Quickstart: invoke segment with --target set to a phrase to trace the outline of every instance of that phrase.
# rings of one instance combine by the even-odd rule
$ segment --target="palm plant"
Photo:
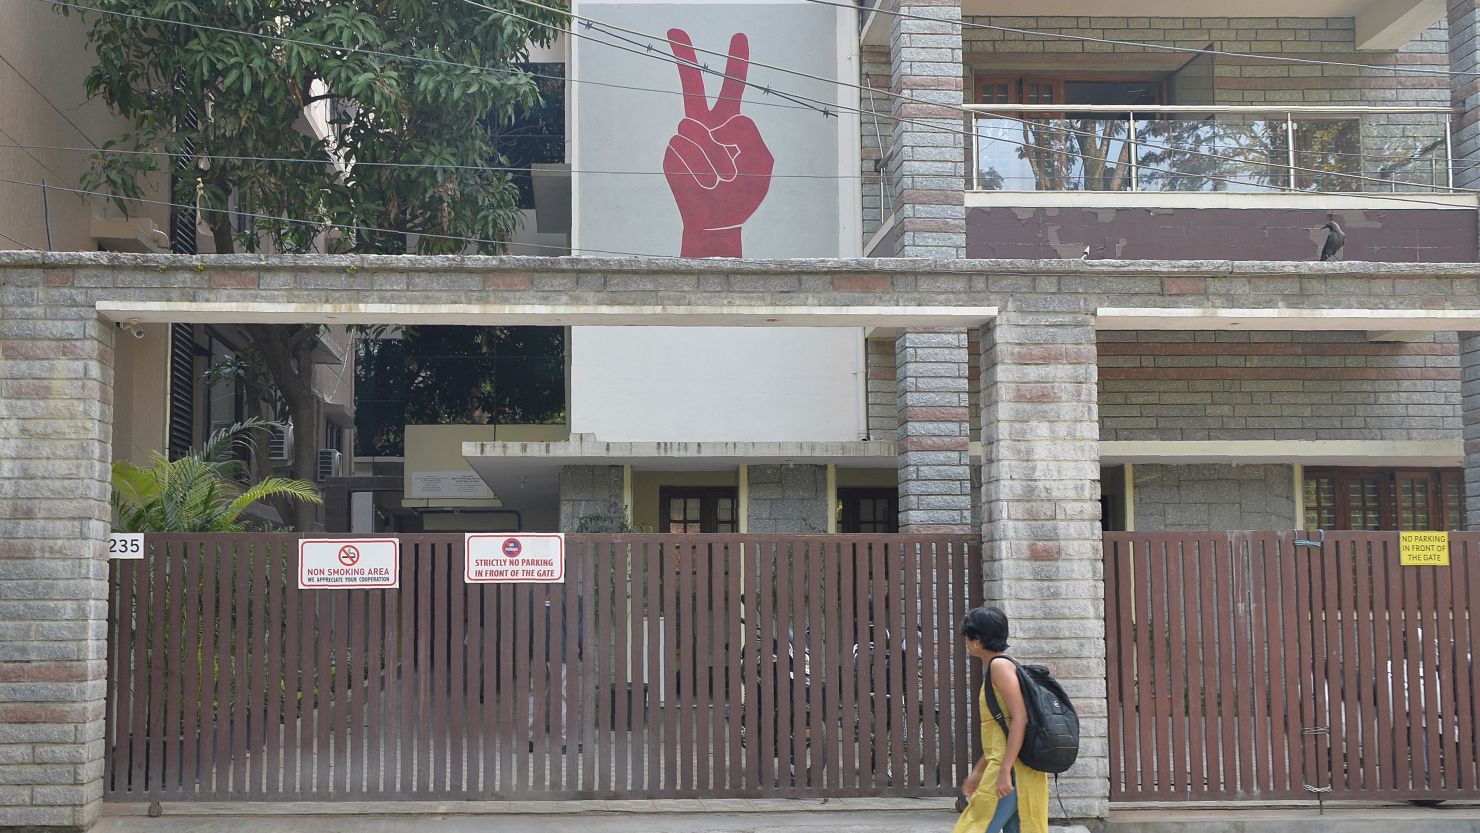
[[[112,468],[113,501],[116,532],[243,532],[251,526],[240,517],[251,505],[277,496],[317,504],[323,502],[314,485],[306,481],[272,476],[250,485],[241,482],[247,471],[246,464],[232,453],[236,448],[250,444],[252,432],[278,426],[274,423],[252,417],[212,434],[200,449],[174,461],[157,452],[152,455],[152,464],[146,468],[125,460],[116,461]]]

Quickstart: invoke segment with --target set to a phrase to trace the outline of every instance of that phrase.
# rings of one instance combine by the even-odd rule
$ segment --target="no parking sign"
[[[467,533],[465,541],[465,580],[469,583],[564,583],[565,558],[563,534],[553,533]]]

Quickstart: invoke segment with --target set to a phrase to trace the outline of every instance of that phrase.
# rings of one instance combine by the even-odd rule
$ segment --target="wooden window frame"
[[[838,487],[837,492],[837,499],[842,509],[838,527],[839,532],[857,534],[862,521],[859,516],[859,500],[888,500],[890,508],[891,528],[882,532],[874,532],[866,534],[893,534],[898,532],[898,490],[894,487]]]
[[[1007,74],[1000,72],[985,71],[974,74],[973,103],[984,103],[983,88],[989,84],[1004,85],[1008,86],[1008,104],[1024,104],[1024,92],[1027,83],[1050,84],[1054,86],[1055,103],[1065,103],[1067,84],[1074,83],[1109,82],[1147,82],[1156,85],[1158,102],[1165,104],[1168,99],[1168,85],[1166,73],[1150,72],[1118,72],[1095,74],[1039,72]],[[1034,114],[1039,118],[1051,118],[1053,114]]]
[[[1305,489],[1305,481],[1326,478],[1336,479],[1335,509],[1337,525],[1333,528],[1341,530],[1350,529],[1351,514],[1350,483],[1354,480],[1377,480],[1379,485],[1380,530],[1396,532],[1399,528],[1399,481],[1404,480],[1428,480],[1429,506],[1428,530],[1444,530],[1454,524],[1448,516],[1446,498],[1450,490],[1458,488],[1460,492],[1459,512],[1463,514],[1463,470],[1452,468],[1326,467],[1305,467],[1301,489]],[[1303,515],[1298,521],[1303,525],[1305,521]],[[1462,517],[1457,524],[1463,526]]]
[[[739,513],[738,488],[733,486],[660,486],[659,491],[659,532],[668,533],[669,517],[669,507],[671,499],[685,499],[698,498],[700,502],[700,534],[718,534],[719,522],[717,508],[718,501],[723,498],[731,499],[735,508],[735,517],[731,523],[739,530]]]

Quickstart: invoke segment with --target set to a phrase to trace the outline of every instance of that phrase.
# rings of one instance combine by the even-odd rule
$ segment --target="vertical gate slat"
[[[232,594],[235,583],[233,547],[226,539],[207,539],[203,544],[214,580],[214,585],[209,610],[212,615],[215,653],[214,670],[214,691],[211,754],[213,774],[212,799],[223,800],[229,795],[232,713],[230,702],[230,686],[233,673],[232,631],[234,602]]]
[[[367,792],[376,795],[384,795],[388,787],[385,744],[385,699],[388,692],[390,662],[386,629],[386,623],[390,621],[389,606],[399,591],[391,589],[370,592],[369,601],[370,614],[367,629],[368,656],[366,720],[368,724],[367,737]]]
[[[264,542],[264,550],[268,554],[267,613],[264,620],[267,636],[267,650],[265,659],[267,674],[266,693],[267,703],[265,726],[267,735],[266,756],[263,765],[267,794],[278,797],[287,791],[282,779],[285,767],[283,759],[284,699],[289,685],[284,661],[285,617],[285,583],[290,580],[291,572],[288,568],[289,546],[286,541]]]
[[[1399,552],[1392,548],[1379,544],[1374,546],[1374,584],[1381,588],[1374,587],[1374,605],[1381,615],[1374,623],[1374,683],[1377,695],[1378,739],[1379,747],[1377,756],[1381,771],[1381,782],[1384,789],[1394,791],[1399,789],[1401,773],[1407,769],[1406,761],[1400,758],[1400,751],[1406,746],[1398,734],[1396,720],[1397,700],[1394,685],[1402,671],[1396,649],[1401,643],[1401,611],[1402,597],[1400,579]]]
[[[550,737],[547,728],[551,713],[548,677],[550,661],[552,603],[549,596],[549,585],[541,584],[531,588],[529,595],[531,610],[530,624],[531,636],[531,652],[528,678],[532,695],[528,719],[534,747],[530,762],[529,779],[526,785],[527,792],[534,793],[545,790],[551,753]]]
[[[320,636],[329,646],[328,664],[326,668],[328,705],[324,721],[325,749],[320,753],[330,761],[326,785],[320,794],[326,797],[341,798],[347,784],[348,686],[347,650],[349,643],[347,629],[349,590],[327,590],[322,604],[327,609],[325,618],[321,623]]]
[[[724,677],[729,647],[728,630],[726,626],[724,587],[727,542],[717,541],[702,546],[699,558],[705,581],[698,582],[704,597],[701,603],[701,655],[705,670],[699,691],[701,704],[699,761],[704,762],[704,773],[698,787],[712,795],[725,792],[728,771],[724,733],[724,721],[729,701]]]
[[[904,606],[904,592],[899,592],[909,584],[904,576],[906,569],[902,546],[893,542],[882,544],[886,557],[883,589],[887,595],[888,629],[892,634],[887,639],[887,660],[885,664],[888,717],[886,726],[889,743],[889,792],[896,795],[901,793],[901,786],[907,783],[907,765],[904,738],[909,726],[905,700],[906,676],[910,641]]]
[[[630,748],[634,717],[634,693],[633,650],[637,613],[635,609],[636,591],[631,554],[636,544],[619,544],[613,551],[613,587],[608,617],[613,637],[612,656],[614,660],[612,718],[615,750],[611,787],[614,792],[621,793],[630,789],[632,772]],[[604,711],[608,707],[605,702],[601,705]]]
[[[130,712],[128,744],[129,788],[130,795],[142,798],[147,794],[145,767],[145,746],[147,739],[147,710],[150,661],[148,650],[152,602],[149,591],[161,544],[150,541],[145,560],[129,563],[127,590],[131,608],[131,624],[129,630],[130,653],[129,686]]]
[[[1465,771],[1468,775],[1467,787],[1472,791],[1480,789],[1480,701],[1480,665],[1475,662],[1475,654],[1480,651],[1480,610],[1476,607],[1480,599],[1480,550],[1480,543],[1472,532],[1463,536],[1464,594],[1465,622],[1461,633],[1465,640],[1461,646],[1466,660],[1466,672],[1469,696],[1461,702],[1466,703],[1460,728],[1466,729],[1461,736],[1462,742],[1468,744],[1469,752],[1461,758],[1466,764]]]
[[[501,589],[498,585],[477,585],[480,608],[479,655],[482,659],[480,670],[480,698],[478,702],[481,773],[480,798],[493,799],[498,793],[500,735],[499,706],[500,699],[498,671],[501,661],[500,647],[502,636],[499,627],[499,596]]]
[[[246,640],[238,646],[238,651],[245,655],[247,688],[238,692],[238,714],[245,729],[245,742],[241,747],[242,783],[238,790],[244,797],[263,796],[263,715],[266,699],[266,637],[264,625],[266,602],[266,572],[269,548],[265,541],[249,540],[242,549],[246,564],[247,581],[237,593],[247,592],[247,602],[241,604],[242,613],[246,618]]]
[[[449,791],[455,795],[467,791],[466,776],[471,722],[468,705],[465,656],[470,644],[470,626],[468,621],[466,599],[469,586],[462,578],[462,572],[456,568],[456,552],[449,552],[445,573],[450,603],[448,641],[451,657],[450,670],[448,716],[449,727],[447,748],[451,761]]]
[[[777,770],[773,753],[777,748],[777,725],[781,704],[775,694],[778,685],[776,661],[777,629],[772,621],[777,605],[777,567],[778,555],[776,547],[770,540],[757,543],[759,567],[754,593],[756,609],[756,641],[753,652],[760,685],[753,689],[748,710],[749,751],[757,761],[758,789],[773,790],[777,781]]]
[[[871,794],[876,784],[877,734],[874,717],[872,692],[877,690],[874,681],[875,648],[879,641],[875,620],[870,614],[873,602],[870,578],[872,567],[872,544],[860,541],[854,545],[850,560],[853,571],[854,619],[858,632],[858,656],[854,676],[857,707],[857,748],[858,786],[864,794]]]
[[[1212,565],[1216,584],[1215,596],[1218,699],[1218,726],[1220,731],[1218,771],[1221,795],[1232,798],[1238,796],[1238,760],[1239,738],[1237,732],[1238,687],[1235,643],[1237,638],[1233,617],[1233,610],[1235,549],[1231,535],[1216,540],[1212,545],[1213,549]]]
[[[432,635],[429,666],[432,682],[429,712],[428,759],[432,768],[429,783],[430,795],[451,797],[452,793],[451,775],[456,743],[451,729],[454,725],[452,695],[455,684],[452,668],[456,654],[453,638],[453,599],[454,595],[451,547],[438,542],[435,546],[437,557],[432,565],[431,610]]]
[[[148,645],[149,666],[147,679],[149,688],[148,729],[148,763],[144,780],[152,794],[159,794],[164,788],[165,706],[168,654],[166,646],[167,623],[169,607],[167,583],[172,570],[170,548],[167,543],[156,551],[156,562],[150,584],[151,640]]]
[[[1456,725],[1459,703],[1455,698],[1463,665],[1455,655],[1455,606],[1452,587],[1460,572],[1454,565],[1463,557],[1463,548],[1450,541],[1450,566],[1428,568],[1435,578],[1435,606],[1437,653],[1431,675],[1435,681],[1437,711],[1431,714],[1431,740],[1437,753],[1439,779],[1431,779],[1430,789],[1457,790],[1459,786],[1460,764]]]
[[[416,676],[414,668],[415,642],[415,607],[420,585],[421,544],[413,541],[402,546],[401,590],[396,594],[397,618],[396,638],[395,709],[395,772],[396,796],[409,799],[415,788],[414,773],[415,691],[413,687]]]
[[[936,671],[936,658],[940,653],[951,649],[952,641],[941,641],[940,620],[935,616],[934,599],[947,591],[936,582],[938,563],[947,556],[948,544],[937,543],[917,555],[917,573],[920,585],[918,591],[922,603],[919,612],[917,645],[920,649],[922,692],[920,708],[921,735],[918,745],[920,757],[921,787],[928,788],[950,786],[939,777],[941,756],[939,748],[940,728],[937,721],[940,683]]]
[[[199,610],[202,595],[200,588],[202,559],[198,547],[191,542],[180,542],[181,563],[186,566],[184,573],[184,590],[180,598],[184,608],[184,637],[181,644],[183,689],[180,733],[183,739],[183,748],[180,760],[181,774],[180,791],[183,796],[192,796],[198,791],[199,753],[199,682],[202,669]]]
[[[1340,632],[1342,647],[1340,658],[1341,684],[1342,733],[1337,760],[1345,762],[1342,768],[1342,780],[1348,793],[1361,792],[1364,773],[1361,768],[1362,732],[1361,695],[1357,670],[1363,647],[1359,635],[1360,627],[1358,593],[1359,576],[1365,542],[1355,539],[1339,542],[1336,554],[1336,564],[1338,584],[1337,604],[1342,616]]]
[[[181,614],[183,606],[180,602],[182,561],[179,552],[179,543],[175,542],[165,548],[166,577],[164,583],[166,587],[161,614],[164,620],[164,642],[155,644],[162,657],[154,669],[161,679],[157,680],[163,699],[162,722],[152,730],[162,753],[157,760],[159,778],[155,785],[157,795],[167,796],[178,788],[178,737],[175,728],[180,724],[179,681],[184,652],[180,650]]]
[[[1324,626],[1324,653],[1319,668],[1320,685],[1316,688],[1321,702],[1325,705],[1326,744],[1322,758],[1327,785],[1338,791],[1346,790],[1345,773],[1340,767],[1334,765],[1344,744],[1346,732],[1346,717],[1343,692],[1341,688],[1342,672],[1340,666],[1346,649],[1342,642],[1343,621],[1348,615],[1340,600],[1340,585],[1346,577],[1339,565],[1343,539],[1335,539],[1320,549],[1319,573],[1322,595],[1318,597]]]
[[[223,641],[230,662],[231,676],[228,700],[223,704],[222,716],[229,721],[229,752],[222,762],[230,761],[230,777],[226,794],[236,797],[244,796],[246,788],[246,708],[244,699],[249,680],[248,629],[250,618],[250,596],[244,592],[250,583],[250,543],[244,539],[231,540],[223,538],[222,551],[229,559],[229,570],[234,577],[233,581],[224,591],[224,608],[230,611],[230,638]]]
[[[1414,785],[1419,790],[1438,791],[1442,780],[1440,756],[1443,739],[1440,733],[1441,723],[1447,723],[1447,717],[1440,710],[1440,682],[1438,661],[1440,632],[1437,621],[1438,617],[1437,586],[1441,569],[1447,573],[1447,568],[1430,566],[1414,569],[1420,581],[1417,615],[1420,637],[1414,644],[1419,655],[1417,670],[1421,679],[1420,689],[1422,717],[1418,722],[1423,744],[1417,751],[1426,763],[1423,783]]]
[[[689,672],[693,623],[686,612],[685,597],[686,576],[689,571],[687,559],[689,540],[687,535],[665,549],[664,569],[661,575],[661,596],[664,606],[664,669],[666,700],[664,706],[665,787],[670,796],[682,795],[690,765],[688,755],[691,738],[686,728],[691,680]],[[691,590],[692,580],[687,579],[687,585]]]
[[[528,792],[533,781],[533,773],[530,747],[534,744],[532,700],[533,692],[532,666],[534,602],[530,588],[525,585],[514,585],[513,601],[514,619],[513,698],[515,702],[515,719],[512,736],[517,741],[514,745],[514,793]]]
[[[1126,727],[1125,710],[1130,698],[1125,689],[1124,658],[1124,630],[1128,613],[1121,598],[1129,591],[1128,581],[1122,574],[1128,547],[1134,547],[1134,541],[1121,536],[1105,535],[1103,547],[1106,591],[1107,719],[1110,792],[1109,797],[1113,802],[1127,797],[1127,774],[1131,768],[1128,759],[1131,742]],[[1186,578],[1187,571],[1181,568],[1180,573]]]
[[[643,548],[644,606],[644,675],[647,691],[642,737],[633,752],[643,761],[642,794],[661,796],[663,771],[662,720],[667,693],[664,689],[663,632],[661,586],[663,548],[661,543],[648,542]]]
[[[1375,627],[1372,599],[1374,581],[1372,549],[1374,545],[1369,541],[1360,541],[1351,548],[1352,560],[1354,611],[1353,627],[1355,651],[1354,664],[1354,689],[1360,739],[1356,759],[1348,763],[1359,768],[1358,787],[1365,792],[1378,790],[1379,768],[1377,764],[1377,697],[1374,683],[1380,670],[1374,661]]]
[[[1156,624],[1151,617],[1151,595],[1150,568],[1155,555],[1149,550],[1138,551],[1134,564],[1136,577],[1133,583],[1135,611],[1135,660],[1136,676],[1135,695],[1138,742],[1137,746],[1138,758],[1136,770],[1139,790],[1149,796],[1159,795],[1157,775],[1159,762],[1155,759],[1154,724],[1154,706],[1152,698],[1151,634],[1155,631]]]
[[[919,543],[908,543],[901,546],[904,558],[901,584],[905,588],[904,605],[904,623],[901,643],[904,648],[901,683],[904,733],[905,775],[901,786],[913,793],[923,785],[922,772],[924,765],[924,737],[926,730],[924,705],[923,644],[927,632],[921,617],[921,607],[923,588],[923,565]]]
[[[1194,662],[1189,654],[1187,635],[1194,608],[1189,607],[1185,594],[1187,579],[1183,554],[1168,552],[1163,559],[1160,580],[1168,601],[1164,618],[1167,636],[1170,640],[1168,667],[1164,677],[1167,694],[1168,744],[1167,775],[1164,793],[1170,798],[1185,798],[1193,791],[1188,775],[1188,692],[1187,675]],[[1113,664],[1118,659],[1112,656]]]
[[[1473,712],[1475,691],[1472,681],[1474,644],[1469,629],[1473,613],[1474,597],[1471,590],[1472,560],[1475,556],[1472,536],[1452,533],[1451,556],[1452,569],[1451,596],[1453,608],[1454,647],[1451,679],[1454,679],[1455,721],[1458,748],[1449,762],[1456,774],[1453,783],[1456,789],[1473,791],[1476,787],[1475,772],[1476,758],[1480,756],[1480,746],[1476,745],[1474,716]]]
[[[581,737],[576,742],[583,751],[581,759],[581,789],[590,795],[598,795],[602,787],[602,779],[609,768],[604,732],[607,722],[604,718],[605,706],[610,702],[609,667],[610,654],[605,644],[604,636],[607,631],[603,617],[607,609],[602,592],[610,575],[606,554],[610,545],[604,541],[586,543],[582,566],[582,591],[585,597],[584,606],[577,609],[581,638],[581,653],[574,667],[582,702]]]
[[[1254,720],[1255,709],[1254,700],[1261,685],[1255,682],[1254,668],[1255,635],[1252,629],[1252,549],[1254,544],[1249,535],[1241,533],[1234,537],[1229,553],[1232,599],[1231,638],[1228,643],[1233,662],[1234,676],[1231,681],[1234,691],[1236,749],[1238,754],[1236,768],[1238,795],[1245,796],[1257,794],[1258,784],[1255,778],[1255,760],[1259,747]]]
[[[892,650],[890,642],[890,598],[887,568],[887,545],[877,541],[870,544],[870,611],[873,622],[874,658],[872,669],[874,684],[870,692],[874,721],[871,728],[878,740],[873,745],[873,789],[887,791],[890,765],[890,723],[888,674]]]
[[[581,761],[577,750],[580,729],[581,702],[580,689],[574,689],[572,675],[578,667],[577,608],[582,598],[580,590],[584,560],[573,565],[567,560],[565,582],[556,586],[556,594],[560,600],[559,616],[562,622],[559,641],[559,656],[552,656],[552,671],[558,668],[558,675],[551,675],[555,691],[551,699],[554,704],[553,717],[559,727],[555,734],[559,741],[561,753],[556,769],[558,790],[566,794],[579,789],[577,764]]]
[[[521,681],[514,679],[514,663],[519,653],[515,623],[515,595],[518,589],[517,585],[496,585],[500,623],[496,642],[500,659],[498,663],[498,680],[499,770],[498,777],[499,789],[503,797],[512,794],[516,787],[515,771],[516,752],[523,743],[525,728],[517,724]]]
[[[956,617],[952,615],[953,598],[964,585],[964,569],[966,558],[964,541],[956,541],[947,552],[939,553],[934,561],[934,581],[935,625],[933,630],[935,687],[935,701],[934,733],[939,739],[937,753],[937,783],[944,787],[959,787],[959,782],[954,776],[957,757],[958,727],[952,718],[955,713],[954,704],[963,694],[960,681],[951,674],[951,656],[960,651],[956,634]],[[969,737],[963,735],[958,740],[964,745],[969,744]]]
[[[1278,701],[1279,657],[1282,652],[1268,647],[1260,649],[1259,644],[1269,645],[1282,638],[1278,629],[1278,602],[1274,586],[1279,577],[1271,572],[1271,562],[1277,554],[1278,538],[1267,533],[1259,533],[1250,544],[1253,563],[1252,584],[1257,612],[1253,619],[1256,642],[1251,648],[1256,654],[1256,672],[1262,682],[1258,687],[1255,703],[1255,719],[1258,732],[1256,741],[1260,748],[1256,775],[1260,789],[1266,793],[1277,790],[1284,770],[1282,742],[1282,734],[1276,726],[1274,710]]]
[[[859,787],[858,755],[867,729],[859,720],[856,690],[867,650],[864,630],[860,623],[857,601],[860,592],[856,568],[857,543],[850,541],[839,545],[839,560],[840,580],[839,591],[844,643],[852,646],[851,652],[844,655],[840,697],[843,713],[841,725],[843,758],[840,771],[842,788],[853,791]]]
[[[777,539],[778,564],[785,564],[784,573],[778,573],[778,589],[783,591],[778,598],[776,655],[778,663],[779,700],[785,713],[778,727],[778,775],[782,792],[796,792],[801,783],[804,758],[804,718],[803,685],[804,681],[803,650],[804,640],[801,599],[803,589],[800,583],[805,580],[805,544],[798,540]]]
[[[744,621],[746,613],[741,598],[746,566],[745,545],[735,541],[726,547],[723,558],[725,570],[725,615],[723,620],[727,636],[726,671],[723,693],[725,706],[724,719],[724,732],[728,755],[725,784],[732,794],[739,794],[746,786],[742,758],[739,729],[744,707],[740,693],[746,683],[742,673],[741,658],[746,631]]]
[[[1424,654],[1420,620],[1421,600],[1420,584],[1422,572],[1411,568],[1400,570],[1403,586],[1404,635],[1403,640],[1403,708],[1399,711],[1407,725],[1407,749],[1409,782],[1400,787],[1407,792],[1422,791],[1424,780],[1418,769],[1423,761],[1424,735],[1422,724],[1423,695],[1424,691],[1423,673],[1420,666]]]
[[[798,753],[794,780],[796,788],[810,790],[815,786],[812,781],[813,773],[820,773],[820,767],[815,764],[816,757],[822,746],[820,723],[817,718],[821,707],[823,656],[820,622],[817,612],[821,597],[816,581],[820,575],[820,542],[814,539],[803,539],[794,545],[800,558],[801,574],[795,581],[797,611],[794,632],[793,667],[796,668],[794,685],[800,715],[795,721]]]
[[[1282,589],[1282,568],[1285,561],[1284,539],[1278,535],[1266,536],[1263,551],[1263,580],[1265,632],[1269,639],[1280,638],[1282,646],[1281,651],[1268,650],[1268,681],[1269,712],[1267,716],[1271,780],[1270,789],[1272,795],[1287,793],[1290,787],[1290,777],[1287,687],[1289,679],[1282,662],[1289,655]]]
[[[711,580],[711,545],[697,540],[690,548],[692,569],[685,569],[686,576],[692,572],[692,587],[684,595],[691,625],[689,629],[693,636],[685,641],[692,659],[684,668],[692,668],[691,682],[686,686],[689,710],[684,719],[692,725],[691,750],[685,757],[693,761],[692,774],[687,783],[690,794],[713,794],[712,778],[714,770],[710,734],[715,699],[713,685],[712,666],[716,645],[711,624],[713,605],[710,594]]]
[[[437,627],[433,599],[435,587],[435,563],[439,556],[437,543],[424,543],[420,549],[418,560],[417,605],[415,618],[416,656],[415,672],[416,688],[416,707],[415,792],[423,797],[435,791],[435,710],[432,703],[435,668],[431,646],[431,637]]]
[[[849,669],[849,647],[854,641],[850,631],[849,620],[845,613],[845,601],[851,593],[842,580],[842,563],[846,546],[834,538],[827,545],[824,552],[826,593],[823,608],[828,630],[825,639],[829,650],[828,683],[824,696],[828,703],[825,732],[827,736],[825,784],[829,790],[840,791],[844,789],[844,757],[852,730],[851,721],[844,710],[842,698],[846,680],[852,675]]]
[[[1149,601],[1145,616],[1147,635],[1146,643],[1150,646],[1148,662],[1152,670],[1151,678],[1148,682],[1149,694],[1142,694],[1150,709],[1154,745],[1149,753],[1156,763],[1155,793],[1164,800],[1175,796],[1177,775],[1176,756],[1171,730],[1173,716],[1170,690],[1175,660],[1169,655],[1169,641],[1176,624],[1171,618],[1168,566],[1170,555],[1150,560],[1142,581],[1146,586]]]

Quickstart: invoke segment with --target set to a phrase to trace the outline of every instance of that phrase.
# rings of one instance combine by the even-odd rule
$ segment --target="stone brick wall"
[[[1449,101],[1456,113],[1452,126],[1455,158],[1463,162],[1457,168],[1455,182],[1456,186],[1472,188],[1480,184],[1480,77],[1473,75],[1457,75],[1450,79]],[[1480,53],[1476,35],[1480,32],[1480,4],[1473,0],[1448,0],[1446,17],[1449,37],[1447,46],[1450,68],[1456,72],[1475,73],[1480,66]]]
[[[559,478],[560,500],[560,530],[564,532],[576,532],[582,518],[590,516],[625,517],[628,508],[624,505],[624,470],[622,465],[573,465],[563,467]]]
[[[963,331],[911,330],[902,331],[896,340],[899,530],[908,533],[948,532],[965,533],[970,531],[972,491],[970,485],[970,428],[968,390],[967,334]]]
[[[964,191],[966,184],[966,152],[959,106],[963,103],[961,13],[959,4],[920,0],[917,5],[905,0],[896,8],[908,16],[891,16],[891,90],[909,99],[890,99],[895,122],[888,172],[898,231],[894,256],[957,259],[965,254]]]
[[[1460,373],[1457,336],[1447,332],[1412,343],[1371,343],[1363,333],[1281,332],[1106,332],[1099,333],[1101,439],[1106,440],[1416,440],[1457,438],[1461,430]]]
[[[1159,465],[1137,464],[1133,467],[1134,491],[1134,518],[1136,531],[1175,531],[1198,532],[1213,530],[1292,529],[1297,526],[1293,467],[1286,465]]]
[[[897,437],[898,413],[894,339],[870,339],[866,342],[868,421],[870,438],[879,441],[894,441]]]
[[[826,467],[814,465],[752,465],[748,468],[748,532],[755,534],[826,533],[828,529],[828,504],[826,486]]]

